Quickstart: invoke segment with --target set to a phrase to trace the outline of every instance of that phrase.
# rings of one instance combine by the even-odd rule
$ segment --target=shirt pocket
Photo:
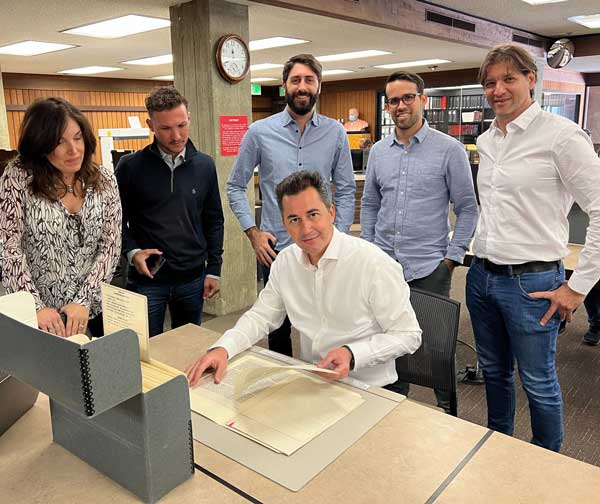
[[[414,195],[421,198],[430,199],[436,199],[442,197],[447,198],[447,188],[445,176],[439,169],[419,169],[415,177],[414,191]]]

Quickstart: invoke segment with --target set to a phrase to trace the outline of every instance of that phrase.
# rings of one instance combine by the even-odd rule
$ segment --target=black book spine
[[[91,380],[91,375],[90,371],[88,349],[79,349],[79,354],[81,374],[82,388],[83,399],[85,412],[87,416],[92,416],[95,412],[93,392],[93,388]]]

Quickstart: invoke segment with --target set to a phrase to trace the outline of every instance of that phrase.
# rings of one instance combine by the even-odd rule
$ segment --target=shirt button
[[[299,163],[299,166],[302,166],[302,163]]]
[[[299,149],[301,150],[302,148],[300,145]]]
[[[405,174],[407,173],[404,171],[402,171],[403,176]]]
[[[404,193],[405,192],[401,191],[400,194],[403,195]]]
[[[298,133],[300,131],[296,129],[295,132]]]

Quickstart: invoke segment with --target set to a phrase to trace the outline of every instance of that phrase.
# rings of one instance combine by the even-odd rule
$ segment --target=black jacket
[[[133,249],[157,248],[162,251],[166,262],[154,277],[156,283],[177,283],[191,281],[205,270],[207,274],[219,276],[222,264],[224,221],[215,165],[212,158],[196,150],[191,141],[187,141],[185,161],[172,172],[161,156],[155,140],[152,144],[133,154],[121,158],[115,171],[123,209],[122,250],[125,256]],[[135,269],[131,268],[130,275],[138,281],[152,281],[138,274]]]

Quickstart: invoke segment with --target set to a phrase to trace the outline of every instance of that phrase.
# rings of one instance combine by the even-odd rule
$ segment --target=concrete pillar
[[[4,94],[3,82],[2,78],[1,67],[0,70],[0,149],[11,149],[10,142],[7,115]]]
[[[249,38],[248,17],[248,6],[221,0],[195,0],[191,2],[170,7],[172,52],[174,57],[173,64],[176,88],[188,99],[191,118],[191,138],[198,149],[213,157],[216,163],[225,217],[225,228],[224,259],[221,282],[221,293],[216,299],[205,304],[205,311],[219,316],[242,309],[252,304],[256,298],[256,259],[248,239],[241,230],[237,220],[229,208],[225,191],[225,186],[235,160],[235,156],[221,156],[219,121],[220,115],[246,115],[251,122],[252,101],[249,76],[239,84],[230,84],[219,75],[215,60],[216,44],[222,35],[234,33],[240,35],[247,43]],[[252,182],[248,191],[251,208],[254,208],[254,190]]]

